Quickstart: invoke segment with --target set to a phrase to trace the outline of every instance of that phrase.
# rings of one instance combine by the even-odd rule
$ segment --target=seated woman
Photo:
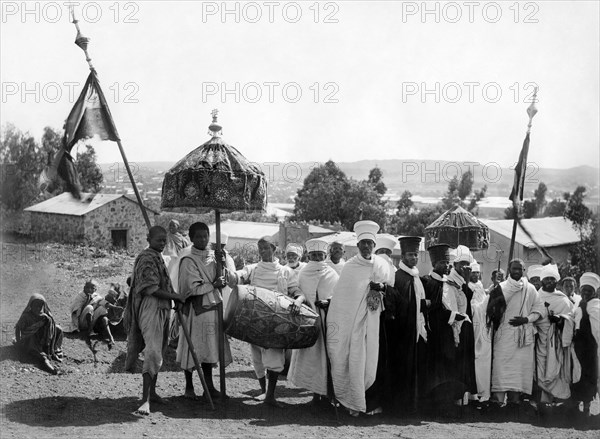
[[[90,336],[95,331],[105,338],[108,345],[109,351],[115,344],[109,325],[108,310],[114,306],[96,292],[98,288],[98,283],[93,280],[88,280],[85,285],[83,291],[76,296],[71,306],[71,315],[73,331],[86,331],[86,342],[90,344]]]
[[[41,362],[41,368],[53,374],[58,373],[52,364],[51,360],[62,361],[62,349],[63,331],[55,322],[44,297],[39,294],[33,294],[15,327],[15,345],[25,353],[33,356]]]

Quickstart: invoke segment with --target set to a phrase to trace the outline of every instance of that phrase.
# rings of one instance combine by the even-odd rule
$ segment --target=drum
[[[224,313],[224,324],[227,334],[234,338],[265,348],[292,349],[308,348],[314,345],[318,339],[320,324],[320,316],[307,306],[303,305],[298,315],[292,316],[288,310],[293,301],[290,297],[267,289],[246,285],[239,285],[232,290],[227,308]]]

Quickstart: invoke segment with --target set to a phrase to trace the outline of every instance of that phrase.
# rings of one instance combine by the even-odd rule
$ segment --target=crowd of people
[[[276,291],[290,298],[289,312],[296,315],[304,305],[320,315],[318,340],[311,348],[288,350],[250,346],[259,395],[255,398],[273,407],[282,407],[275,394],[278,378],[288,364],[287,381],[313,393],[313,402],[342,405],[351,416],[380,414],[407,416],[431,412],[451,417],[470,407],[523,420],[534,413],[547,414],[558,409],[590,416],[590,404],[599,391],[600,275],[585,272],[579,279],[561,277],[555,264],[525,266],[521,259],[510,260],[507,274],[499,268],[491,274],[491,285],[486,290],[481,281],[481,268],[467,247],[452,248],[443,244],[430,247],[431,272],[424,275],[417,269],[421,237],[400,237],[401,258],[397,268],[391,257],[397,241],[389,235],[379,234],[379,224],[361,220],[354,225],[359,253],[345,261],[343,244],[316,238],[301,244],[289,243],[278,260],[276,243],[268,236],[257,241],[260,261],[237,270],[225,247],[227,236],[221,235],[222,248],[217,250],[206,223],[192,223],[187,241],[174,224],[169,233],[159,225],[149,229],[148,247],[136,257],[128,295],[97,296],[95,282],[89,281],[73,303],[72,325],[86,334],[96,331],[112,343],[110,312],[123,305],[127,342],[126,370],[132,370],[143,350],[143,398],[138,413],[149,414],[151,405],[162,400],[156,393],[156,382],[168,342],[177,340],[177,359],[185,375],[185,396],[196,399],[192,372],[199,363],[211,398],[222,396],[213,384],[212,371],[220,361],[216,306],[227,303],[236,286],[244,284]],[[43,296],[33,296],[17,325],[17,343],[38,354],[46,370],[51,368],[48,358],[60,359],[61,330],[54,322]],[[233,361],[227,340],[224,347],[225,366]],[[126,303],[114,303],[121,296]]]

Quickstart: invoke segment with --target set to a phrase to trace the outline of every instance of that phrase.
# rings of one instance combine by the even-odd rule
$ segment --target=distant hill
[[[430,196],[442,196],[447,189],[448,182],[458,171],[465,172],[469,169],[468,162],[458,162],[426,160],[364,160],[355,162],[342,162],[336,163],[349,177],[360,180],[367,178],[370,169],[377,166],[383,171],[384,181],[389,191],[399,195],[407,189],[415,195]],[[599,201],[599,169],[587,165],[566,169],[539,168],[534,164],[529,164],[525,186],[525,197],[532,197],[540,181],[548,186],[548,197],[562,197],[563,192],[573,192],[578,185],[585,185],[588,189],[587,203]],[[269,178],[269,194],[272,202],[289,202],[314,166],[314,162],[262,166],[263,170]],[[485,167],[481,165],[470,165],[474,171],[474,188],[478,189],[484,185],[488,186],[487,196],[508,196],[512,187],[514,178],[514,170],[492,164]],[[155,161],[131,163],[135,173],[155,175],[166,171],[173,166],[174,162]],[[115,164],[99,164],[105,174],[115,171]],[[120,172],[125,172],[123,166]]]

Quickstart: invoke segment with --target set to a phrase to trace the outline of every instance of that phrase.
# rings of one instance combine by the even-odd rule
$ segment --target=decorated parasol
[[[217,122],[218,110],[213,110],[209,133],[211,139],[188,154],[174,165],[165,175],[163,183],[161,210],[182,213],[205,213],[215,209],[216,235],[216,249],[220,252],[221,246],[220,216],[221,212],[243,211],[262,211],[266,209],[267,185],[265,176],[258,166],[248,161],[237,149],[223,141],[220,136],[222,128]],[[223,319],[223,306],[221,301],[214,310],[218,317],[220,384],[221,393],[225,396],[224,336]],[[222,258],[217,257],[217,277],[222,275]]]
[[[463,245],[468,247],[472,250],[479,250],[488,248],[489,244],[489,231],[488,227],[471,213],[459,206],[455,206],[445,212],[431,224],[425,228],[425,242],[426,248],[440,244],[446,244],[453,248]]]

